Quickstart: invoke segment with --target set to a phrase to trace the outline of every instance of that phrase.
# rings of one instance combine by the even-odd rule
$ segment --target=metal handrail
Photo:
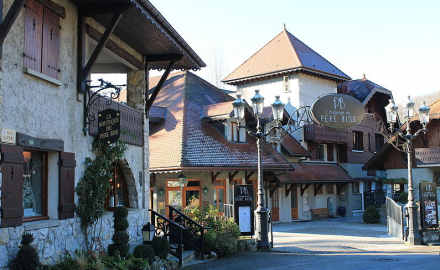
[[[177,248],[173,248],[170,244],[171,249],[170,250],[170,254],[177,258],[179,261],[179,267],[182,267],[183,263],[182,253],[183,243],[183,231],[188,229],[183,227],[179,224],[171,220],[160,214],[152,209],[148,209],[151,213],[151,223],[155,229],[155,235],[162,235],[157,231],[161,230],[164,236],[171,242],[173,240],[168,238],[176,237],[177,243]],[[159,219],[163,220],[163,222],[159,222]],[[155,225],[157,221],[157,226]]]
[[[191,247],[195,250],[201,254],[201,259],[204,260],[204,231],[211,228],[203,226],[192,219],[179,210],[170,205],[166,205],[169,209],[169,219],[172,220],[177,223],[183,225],[183,226],[188,232],[192,232],[187,228],[189,227],[187,223],[187,222],[192,225],[198,228],[197,232],[200,232],[200,246],[197,246],[192,239],[186,239],[183,236],[183,240],[185,244]],[[177,217],[178,218],[182,219],[180,221],[176,221]],[[174,211],[177,215],[176,218],[173,214]]]

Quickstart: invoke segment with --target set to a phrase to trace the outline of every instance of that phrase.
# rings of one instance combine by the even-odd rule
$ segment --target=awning
[[[288,154],[287,155],[291,157],[296,156],[305,157],[309,157],[311,156],[310,152],[305,149],[296,139],[287,132],[283,132],[281,136],[281,144],[283,151]]]
[[[285,184],[294,183],[334,183],[349,182],[353,182],[353,180],[343,168],[336,164],[299,164],[295,166],[295,171],[288,172],[282,175],[278,175],[277,177],[281,182]]]

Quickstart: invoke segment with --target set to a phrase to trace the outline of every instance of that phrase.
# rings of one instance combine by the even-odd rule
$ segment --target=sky
[[[209,66],[215,56],[222,56],[224,78],[282,31],[285,24],[288,31],[344,72],[353,79],[360,79],[365,74],[366,78],[392,91],[395,99],[402,102],[407,95],[413,96],[440,90],[440,1],[436,0],[411,1],[407,0],[308,0],[274,0],[270,1],[256,0],[224,0],[220,1],[204,0],[149,0],[208,66],[195,73],[208,80]]]
[[[195,74],[209,81],[211,74],[210,70],[215,57],[220,58],[223,70],[222,78],[224,78],[281,32],[285,24],[288,31],[337,67],[353,79],[361,79],[365,73],[366,78],[392,91],[397,102],[403,101],[408,95],[415,96],[434,92],[440,90],[440,0],[422,0],[418,1],[400,0],[276,0],[269,1],[257,0],[224,0],[220,1],[206,0],[149,0],[208,66]]]

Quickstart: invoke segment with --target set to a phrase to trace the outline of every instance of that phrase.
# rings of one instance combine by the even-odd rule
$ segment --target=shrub
[[[370,207],[367,207],[363,215],[363,221],[367,223],[379,223],[380,221],[380,215],[379,211],[376,207],[372,206],[368,206]]]
[[[21,245],[19,248],[17,255],[11,262],[10,267],[11,270],[31,270],[39,268],[41,265],[37,251],[35,247],[31,246],[32,241],[33,242],[34,238],[32,234],[25,231],[22,236]]]
[[[126,257],[128,253],[129,249],[129,236],[125,230],[128,228],[128,222],[126,218],[128,214],[128,210],[123,207],[117,207],[114,211],[114,234],[112,238],[113,243],[108,246],[108,255],[114,255],[118,252],[121,257]]]
[[[396,200],[396,202],[403,204],[407,204],[408,202],[408,193],[406,192],[401,192],[398,196]]]
[[[170,245],[166,237],[159,236],[155,236],[157,237],[154,237],[152,242],[151,245],[154,251],[154,254],[162,259],[166,259],[170,251]]]
[[[150,263],[152,263],[154,259],[155,253],[153,249],[150,245],[142,244],[137,246],[136,246],[134,250],[133,255],[135,258],[139,258],[148,259]]]

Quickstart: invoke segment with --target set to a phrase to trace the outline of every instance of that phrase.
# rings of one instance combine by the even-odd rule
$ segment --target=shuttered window
[[[60,27],[60,17],[54,12],[35,0],[27,0],[25,7],[25,44],[23,56],[24,58],[24,67],[37,71],[53,78],[58,79],[60,71],[59,64]]]

